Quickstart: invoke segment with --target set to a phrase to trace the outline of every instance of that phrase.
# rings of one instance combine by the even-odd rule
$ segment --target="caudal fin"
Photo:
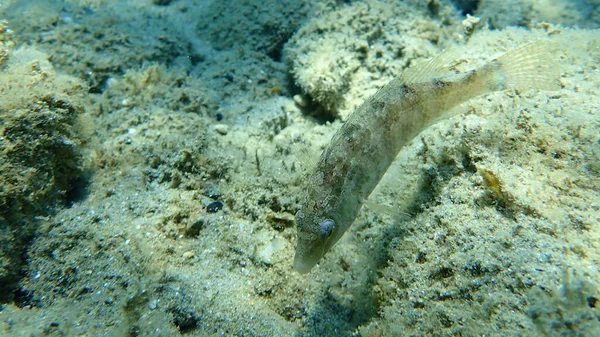
[[[500,81],[503,89],[515,88],[516,89],[526,89],[531,88],[535,89],[556,90],[560,88],[559,77],[559,69],[556,58],[557,54],[553,51],[554,47],[550,42],[544,41],[538,41],[523,46],[511,51],[492,61],[497,67],[497,77]]]

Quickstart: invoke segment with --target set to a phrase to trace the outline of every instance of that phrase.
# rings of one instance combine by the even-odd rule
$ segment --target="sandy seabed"
[[[124,0],[0,1],[0,121],[0,336],[600,336],[600,43],[600,3],[596,1],[449,1],[244,1]],[[405,147],[371,197],[377,207],[363,209],[351,228],[310,274],[300,275],[291,268],[295,242],[294,216],[305,195],[307,156],[317,156],[355,107],[408,67],[452,47],[459,50],[457,72],[475,68],[517,46],[541,39],[552,41],[560,75],[560,90],[499,92],[472,99],[456,108],[452,115],[425,130]]]

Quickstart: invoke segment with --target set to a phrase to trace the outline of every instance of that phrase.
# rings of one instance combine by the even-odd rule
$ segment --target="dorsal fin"
[[[404,84],[422,83],[432,79],[447,76],[455,73],[452,68],[460,62],[455,60],[456,56],[456,48],[449,48],[431,59],[417,64],[405,70],[400,77],[400,81]]]
[[[365,199],[367,200],[363,200],[363,204],[368,208],[375,212],[385,214],[394,218],[405,219],[409,218],[413,216],[412,214],[405,212],[396,207],[381,204],[369,199]]]
[[[298,144],[294,145],[296,155],[296,159],[297,159],[301,166],[302,171],[307,172],[312,172],[316,168],[317,164],[318,157],[307,148],[307,146],[302,146]]]

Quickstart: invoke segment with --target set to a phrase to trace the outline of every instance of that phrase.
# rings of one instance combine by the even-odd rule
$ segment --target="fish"
[[[297,234],[293,268],[302,275],[308,273],[339,240],[352,224],[363,206],[402,148],[426,128],[439,121],[452,116],[449,110],[473,98],[493,92],[507,90],[545,89],[554,90],[559,88],[558,75],[553,44],[548,41],[540,40],[522,46],[492,60],[480,67],[461,73],[452,72],[452,52],[443,53],[431,60],[407,69],[398,77],[392,80],[360,105],[334,135],[320,156],[312,171],[306,178],[306,192],[295,218]]]

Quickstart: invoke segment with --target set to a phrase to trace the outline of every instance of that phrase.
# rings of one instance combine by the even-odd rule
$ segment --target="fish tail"
[[[492,71],[486,73],[490,75],[487,81],[488,86],[492,91],[508,89],[529,89],[556,90],[560,88],[558,68],[552,44],[546,41],[538,41],[523,46],[511,51],[492,61],[485,66]]]

